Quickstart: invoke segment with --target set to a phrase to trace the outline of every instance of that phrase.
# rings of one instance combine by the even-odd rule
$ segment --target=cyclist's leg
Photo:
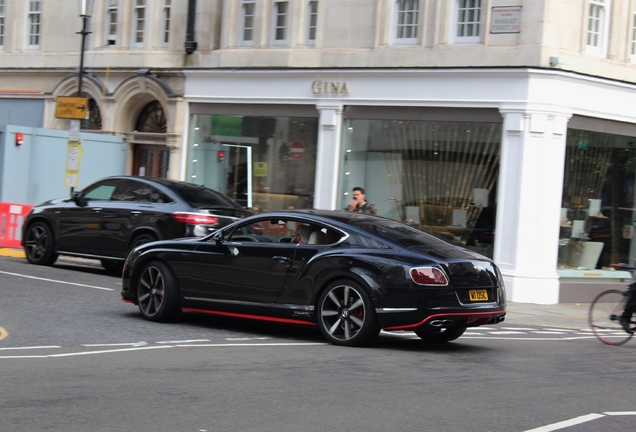
[[[636,283],[632,283],[629,287],[629,297],[626,303],[624,311],[623,316],[630,319],[636,310]]]
[[[630,322],[633,315],[636,310],[636,283],[632,283],[629,287],[629,297],[625,305],[624,311],[619,318],[619,321],[625,330],[625,331],[629,332],[631,331]]]

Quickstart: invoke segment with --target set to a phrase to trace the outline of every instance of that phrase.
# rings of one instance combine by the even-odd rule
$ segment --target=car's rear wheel
[[[416,330],[415,333],[423,340],[429,343],[446,343],[455,340],[461,336],[465,333],[467,327],[463,326],[462,327],[448,328],[449,329],[439,328],[434,328],[434,327],[423,329]]]
[[[380,328],[371,299],[365,289],[353,281],[347,280],[339,280],[329,285],[319,298],[317,320],[319,329],[330,342],[337,345],[352,346],[360,346],[369,342],[378,335]]]
[[[153,235],[145,233],[138,235],[134,237],[130,244],[129,252],[133,249],[146,243],[152,242],[158,240],[156,239],[158,238]]]
[[[177,279],[168,265],[160,261],[152,261],[144,266],[137,281],[137,294],[139,310],[144,318],[151,321],[162,322],[173,320],[180,312],[179,288]]]
[[[54,251],[54,238],[51,230],[47,223],[37,221],[30,225],[26,231],[25,240],[25,253],[28,261],[33,264],[50,266],[55,262],[58,256]]]
[[[102,259],[101,262],[102,265],[107,272],[108,273],[115,276],[121,276],[123,269],[124,262],[119,260],[114,260]]]

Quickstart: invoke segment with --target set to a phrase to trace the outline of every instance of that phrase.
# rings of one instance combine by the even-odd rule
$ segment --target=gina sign
[[[346,95],[349,93],[346,82],[337,82],[316,80],[311,83],[311,89],[313,94],[318,95]]]

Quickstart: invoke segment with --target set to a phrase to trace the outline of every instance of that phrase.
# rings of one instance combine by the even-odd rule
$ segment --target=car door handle
[[[131,215],[132,214],[136,216],[142,213],[141,211],[131,211]]]
[[[282,256],[275,256],[271,258],[274,260],[280,263],[288,262],[292,260],[288,257]]]
[[[101,208],[96,207],[92,209],[94,212],[99,212],[103,209]]]

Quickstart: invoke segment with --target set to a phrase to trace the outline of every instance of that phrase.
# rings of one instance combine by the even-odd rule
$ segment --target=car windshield
[[[220,207],[225,207],[241,209],[242,207],[237,203],[228,197],[202,185],[199,186],[186,183],[174,183],[169,186],[183,198],[187,203],[193,207],[209,206]]]
[[[349,224],[393,242],[406,247],[415,247],[419,246],[436,247],[448,247],[449,243],[433,235],[400,222],[395,221],[371,218],[358,218],[349,220]]]

